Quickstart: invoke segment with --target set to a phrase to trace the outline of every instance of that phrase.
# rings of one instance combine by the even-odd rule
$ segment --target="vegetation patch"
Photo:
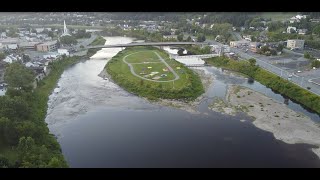
[[[255,61],[237,61],[224,57],[215,57],[206,59],[207,64],[210,64],[217,67],[221,67],[230,70],[235,71],[247,75],[252,78],[269,88],[281,94],[286,96],[295,101],[301,104],[309,109],[314,111],[320,115],[320,97],[296,85],[291,82],[273,74],[255,65]]]
[[[194,100],[204,92],[204,89],[201,80],[197,74],[177,61],[169,58],[168,54],[164,51],[154,47],[130,47],[120,52],[109,61],[105,68],[115,83],[122,87],[129,92],[147,98],[151,100],[155,100],[159,98],[168,99],[174,99],[188,101]],[[175,80],[175,76],[155,54],[154,52],[158,53],[165,61],[176,73],[179,77],[179,79]],[[136,76],[130,71],[130,67],[123,61],[124,59],[133,66],[133,69],[137,76]],[[155,63],[143,63],[145,62],[157,62]]]

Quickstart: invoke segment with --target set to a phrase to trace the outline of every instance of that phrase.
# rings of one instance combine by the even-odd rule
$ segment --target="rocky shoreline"
[[[298,113],[294,111],[289,108],[284,104],[274,100],[260,93],[244,87],[233,85],[229,87],[226,97],[226,102],[222,102],[222,100],[214,102],[210,107],[213,111],[221,112],[225,114],[234,115],[240,112],[245,112],[248,116],[253,118],[253,124],[257,127],[264,130],[268,131],[274,134],[275,138],[283,141],[290,144],[303,143],[318,146],[318,148],[312,148],[312,151],[320,158],[320,125],[314,122],[308,117],[302,114]]]

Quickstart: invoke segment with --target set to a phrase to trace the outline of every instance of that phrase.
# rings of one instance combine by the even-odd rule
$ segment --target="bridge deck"
[[[138,43],[122,44],[108,45],[90,46],[85,47],[85,49],[105,48],[125,47],[138,46],[161,46],[178,45],[208,45],[208,43],[190,42],[148,42],[146,43]]]

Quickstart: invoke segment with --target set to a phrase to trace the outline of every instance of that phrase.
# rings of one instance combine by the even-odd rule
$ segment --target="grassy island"
[[[106,70],[114,82],[129,92],[147,98],[151,100],[155,100],[159,98],[168,99],[173,99],[189,101],[195,99],[203,93],[204,93],[204,88],[198,75],[181,63],[173,59],[170,59],[169,55],[164,51],[154,47],[130,47],[120,52],[110,60],[106,66]]]

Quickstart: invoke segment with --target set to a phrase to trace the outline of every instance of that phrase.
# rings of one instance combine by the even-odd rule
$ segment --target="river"
[[[242,118],[249,118],[244,115],[230,116],[208,110],[207,106],[215,97],[224,97],[228,84],[241,84],[263,93],[280,101],[282,96],[274,93],[269,89],[258,83],[249,84],[245,79],[235,76],[228,76],[218,68],[206,67],[207,73],[211,73],[215,78],[214,82],[209,88],[205,95],[206,99],[199,106],[200,115],[173,108],[156,105],[128,93],[115,84],[98,76],[109,59],[122,49],[121,48],[101,49],[89,60],[81,62],[67,69],[62,75],[59,81],[60,92],[52,94],[49,98],[46,121],[51,132],[55,134],[61,146],[63,154],[71,167],[320,167],[319,158],[310,150],[313,146],[305,144],[287,144],[274,138],[272,134],[255,127],[250,121],[241,122]],[[106,45],[132,42],[132,38],[122,37],[106,37]],[[318,116],[305,110],[300,106],[290,101],[288,106],[309,116],[316,121],[320,120]]]

